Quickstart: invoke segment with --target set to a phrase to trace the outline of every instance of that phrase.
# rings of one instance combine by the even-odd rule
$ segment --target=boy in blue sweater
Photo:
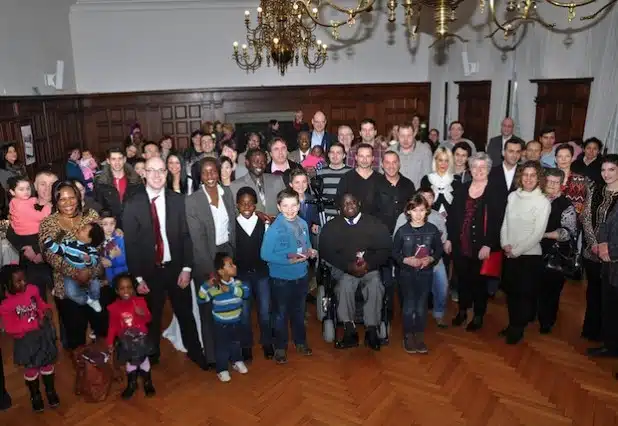
[[[111,211],[105,210],[100,213],[100,222],[105,234],[105,240],[102,253],[101,262],[105,268],[106,279],[110,285],[114,282],[114,278],[119,274],[128,272],[128,267],[126,261],[124,236],[121,230],[116,227],[117,223]]]
[[[228,369],[228,362],[233,362],[233,369],[242,374],[248,373],[248,369],[242,360],[242,354],[240,342],[242,331],[241,319],[244,300],[249,297],[250,291],[248,287],[240,281],[235,279],[237,270],[233,260],[227,253],[220,252],[215,255],[214,266],[217,275],[200,287],[199,296],[205,303],[212,302],[212,311],[214,322],[215,352],[217,375],[221,382],[229,382],[231,378]]]
[[[291,326],[293,339],[298,353],[307,356],[313,354],[306,341],[305,314],[305,303],[308,290],[308,259],[316,257],[317,251],[312,248],[307,223],[299,216],[300,202],[298,194],[289,187],[279,192],[277,199],[277,206],[280,213],[271,225],[265,235],[261,248],[261,257],[268,265],[271,284],[271,293],[275,335],[275,350],[274,359],[279,364],[287,363],[288,323],[288,317]]]

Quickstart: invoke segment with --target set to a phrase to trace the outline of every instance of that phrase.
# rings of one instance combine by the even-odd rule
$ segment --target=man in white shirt
[[[152,320],[149,325],[149,336],[155,348],[151,363],[158,363],[160,355],[159,345],[161,336],[163,308],[168,295],[180,326],[183,343],[187,349],[189,358],[203,369],[207,368],[198,335],[196,323],[192,313],[192,296],[190,287],[192,259],[192,245],[186,221],[184,195],[178,194],[165,188],[167,173],[164,161],[156,156],[146,162],[146,190],[134,195],[126,204],[123,213],[124,236],[128,269],[136,277],[139,284],[137,290],[139,294],[145,297],[152,315]]]
[[[522,155],[523,147],[522,143],[515,139],[508,139],[504,147],[503,156],[504,160],[492,168],[489,175],[489,184],[496,185],[497,191],[504,200],[505,209],[508,195],[516,189],[515,175],[517,170],[517,167]]]

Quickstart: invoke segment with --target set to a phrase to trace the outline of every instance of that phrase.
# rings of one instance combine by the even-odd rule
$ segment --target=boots
[[[344,334],[343,338],[335,342],[335,347],[339,349],[345,349],[359,346],[359,337],[354,323],[350,322],[346,322],[344,325]]]
[[[151,397],[155,395],[156,391],[153,385],[152,380],[151,370],[147,371],[141,371],[140,369],[140,374],[142,378],[143,382],[144,390],[146,397]]]
[[[365,334],[365,345],[375,351],[379,351],[381,346],[380,340],[378,336],[377,329],[375,326],[366,327]]]
[[[121,395],[122,399],[127,400],[131,398],[134,394],[137,388],[138,369],[127,374],[127,386]]]
[[[404,335],[403,345],[405,352],[412,354],[414,354],[417,352],[416,343],[416,338],[415,333],[408,333]]]
[[[41,374],[42,379],[45,389],[47,399],[48,403],[51,408],[56,408],[60,403],[59,398],[56,392],[54,383],[55,379],[55,373],[50,374]]]
[[[38,377],[34,380],[26,380],[25,383],[28,388],[30,393],[30,397],[32,408],[34,412],[42,412],[44,409],[44,404],[43,400],[42,395],[39,388],[39,379]]]

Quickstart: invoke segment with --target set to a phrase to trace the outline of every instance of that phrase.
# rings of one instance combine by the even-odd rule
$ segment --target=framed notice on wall
[[[24,150],[25,162],[26,165],[30,165],[36,162],[36,159],[34,149],[34,143],[33,138],[32,129],[31,125],[25,125],[21,127],[21,132]]]

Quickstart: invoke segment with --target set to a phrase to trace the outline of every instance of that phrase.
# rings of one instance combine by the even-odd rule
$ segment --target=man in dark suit
[[[314,115],[312,119],[312,123],[313,129],[311,133],[311,148],[317,145],[321,145],[324,151],[324,152],[328,152],[330,145],[335,139],[332,135],[325,131],[327,120],[325,114],[321,111],[317,111]]]
[[[488,177],[489,184],[496,188],[495,194],[499,194],[506,208],[507,196],[516,189],[516,180],[515,176],[517,171],[517,167],[522,155],[524,144],[515,139],[510,139],[506,141],[502,155],[504,159],[492,167]]]
[[[277,203],[277,194],[286,187],[281,177],[271,174],[265,174],[266,164],[266,153],[259,149],[249,149],[247,153],[245,162],[248,172],[245,176],[233,181],[230,186],[234,201],[240,188],[245,187],[249,187],[255,190],[258,197],[257,210],[269,216],[275,216],[278,214]]]
[[[505,211],[509,194],[517,189],[516,175],[518,168],[518,164],[521,158],[524,146],[523,142],[515,138],[511,138],[506,141],[502,155],[503,159],[498,164],[493,166],[488,176],[488,184],[491,188],[490,194],[497,196],[496,205],[500,207],[500,214],[497,223],[501,225]],[[494,279],[488,279],[488,291],[490,295],[494,295],[497,291],[501,281]]]
[[[149,336],[156,349],[150,361],[156,364],[159,360],[162,318],[163,309],[167,295],[180,325],[182,340],[187,350],[189,358],[203,369],[207,368],[192,311],[192,297],[190,284],[192,259],[192,245],[186,221],[184,196],[165,188],[167,172],[164,161],[159,158],[152,158],[146,162],[146,190],[137,194],[127,201],[123,214],[123,220],[127,262],[129,271],[137,277],[139,294],[145,296],[153,318],[149,326]]]
[[[117,221],[117,225],[121,230],[123,227],[121,222],[124,206],[129,199],[137,193],[143,191],[144,186],[141,179],[130,165],[126,164],[126,158],[124,150],[117,148],[110,148],[107,152],[107,164],[102,171],[95,179],[94,186],[94,198],[102,207],[102,209],[111,211]]]
[[[502,161],[502,156],[507,140],[515,140],[523,144],[523,140],[513,134],[514,126],[514,122],[511,117],[506,117],[501,124],[501,134],[490,139],[485,150],[491,159],[493,164],[496,165]]]

